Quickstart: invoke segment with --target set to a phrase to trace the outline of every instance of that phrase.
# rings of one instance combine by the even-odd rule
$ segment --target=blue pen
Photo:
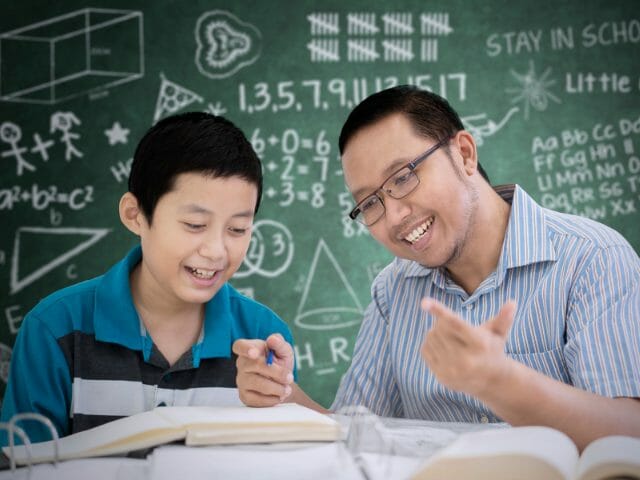
[[[271,365],[273,362],[274,355],[274,351],[272,349],[268,349],[268,353],[266,359],[266,363],[267,365]]]

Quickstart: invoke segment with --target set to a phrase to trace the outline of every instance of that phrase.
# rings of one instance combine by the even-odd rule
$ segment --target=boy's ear
[[[145,220],[144,215],[139,206],[137,198],[130,192],[126,192],[121,198],[119,204],[119,215],[122,222],[126,228],[136,235],[140,235],[141,229]]]

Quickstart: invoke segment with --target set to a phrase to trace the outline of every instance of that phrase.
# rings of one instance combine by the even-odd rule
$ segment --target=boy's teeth
[[[432,217],[416,228],[405,237],[405,241],[406,240],[411,243],[414,243],[422,237],[429,229],[433,221],[433,217]]]
[[[199,268],[190,268],[191,272],[195,275],[201,278],[205,278],[208,279],[212,278],[216,271],[197,269]]]

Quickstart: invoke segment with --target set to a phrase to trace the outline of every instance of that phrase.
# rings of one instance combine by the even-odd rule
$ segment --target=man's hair
[[[150,225],[155,208],[162,196],[173,189],[177,176],[184,173],[198,173],[212,177],[228,178],[236,176],[256,185],[258,191],[255,213],[260,205],[263,181],[261,163],[250,143],[239,128],[225,118],[202,112],[189,112],[164,118],[149,129],[140,141],[135,152],[128,182],[128,189],[137,199],[141,209]]]
[[[438,141],[454,136],[457,132],[465,128],[458,114],[444,98],[434,93],[408,85],[402,85],[387,89],[371,95],[365,99],[351,111],[342,128],[339,139],[339,149],[342,156],[347,144],[358,131],[396,113],[401,113],[409,120],[418,135]],[[478,162],[478,169],[482,176],[489,182],[489,177]],[[446,145],[444,150],[449,151]]]

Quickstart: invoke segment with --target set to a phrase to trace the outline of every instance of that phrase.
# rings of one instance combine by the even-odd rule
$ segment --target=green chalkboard
[[[56,289],[102,273],[137,241],[119,223],[116,204],[124,191],[130,162],[137,140],[155,120],[183,110],[204,110],[225,115],[245,131],[264,162],[265,194],[248,257],[232,283],[247,294],[269,305],[289,323],[296,339],[302,387],[327,406],[349,362],[362,313],[369,301],[369,282],[391,258],[364,230],[344,218],[352,203],[343,182],[336,142],[339,130],[351,107],[367,95],[395,84],[411,83],[447,96],[479,143],[480,159],[495,184],[517,182],[545,206],[594,218],[614,227],[640,250],[640,14],[637,1],[536,1],[522,0],[322,1],[121,0],[75,1],[24,0],[0,3],[0,378],[6,382],[6,367],[22,317],[40,298]]]

